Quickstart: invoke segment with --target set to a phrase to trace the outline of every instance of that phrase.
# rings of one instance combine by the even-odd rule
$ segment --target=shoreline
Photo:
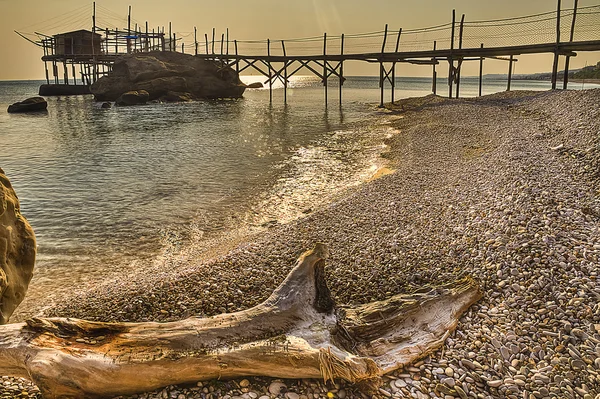
[[[317,241],[327,242],[332,252],[326,266],[330,288],[338,304],[357,304],[386,298],[397,293],[415,291],[430,283],[440,284],[470,273],[480,282],[486,295],[466,313],[442,349],[404,370],[386,375],[382,395],[389,397],[523,397],[523,391],[538,397],[594,397],[598,392],[599,356],[593,349],[600,342],[597,271],[600,254],[599,176],[594,174],[600,164],[600,89],[584,91],[500,93],[480,98],[448,100],[433,96],[403,100],[388,108],[405,117],[393,119],[391,126],[401,131],[387,139],[386,157],[393,172],[360,186],[330,204],[288,224],[275,226],[219,257],[194,264],[180,264],[176,258],[161,273],[134,276],[126,283],[104,284],[86,294],[65,298],[45,315],[121,321],[174,320],[193,315],[208,315],[245,309],[267,298],[293,265],[297,256]],[[242,391],[236,381],[200,384],[196,387],[171,387],[138,397],[154,397],[175,392],[191,398],[218,392],[212,397],[262,395],[272,379],[251,378],[250,390]],[[342,383],[327,387],[317,381],[287,382],[290,391],[306,397],[361,397],[353,388]]]

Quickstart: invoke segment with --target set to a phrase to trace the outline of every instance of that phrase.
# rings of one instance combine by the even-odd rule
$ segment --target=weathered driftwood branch
[[[108,397],[152,390],[167,385],[209,379],[256,375],[286,378],[339,378],[358,384],[365,390],[377,388],[381,374],[410,363],[441,346],[450,331],[454,329],[461,314],[481,296],[478,286],[471,278],[414,295],[398,295],[386,300],[352,308],[336,308],[325,281],[324,259],[328,256],[326,246],[318,244],[314,249],[301,256],[295,268],[266,301],[248,310],[206,318],[192,317],[181,321],[165,323],[103,323],[61,318],[35,318],[23,323],[0,326],[0,375],[15,375],[32,379],[39,387],[45,398],[83,398]]]

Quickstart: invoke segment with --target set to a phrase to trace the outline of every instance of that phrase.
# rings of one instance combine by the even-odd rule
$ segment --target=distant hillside
[[[568,76],[577,79],[600,79],[600,62],[599,62],[594,66],[588,66],[583,68],[576,72],[568,74],[570,75]]]

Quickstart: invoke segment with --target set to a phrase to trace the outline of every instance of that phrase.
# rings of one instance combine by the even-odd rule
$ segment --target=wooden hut
[[[102,37],[100,34],[94,33],[88,30],[79,30],[70,32],[58,34],[54,36],[54,55],[59,56],[77,56],[88,55],[88,56],[101,54],[102,50],[101,41],[102,43]]]

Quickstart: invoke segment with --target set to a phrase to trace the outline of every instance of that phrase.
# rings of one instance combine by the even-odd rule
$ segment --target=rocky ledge
[[[247,86],[240,81],[239,76],[234,70],[217,62],[206,60],[190,55],[174,52],[157,52],[131,54],[120,57],[115,61],[112,71],[107,75],[97,80],[91,87],[91,91],[97,101],[117,101],[124,93],[146,91],[149,96],[149,100],[170,101],[186,101],[204,99],[227,98],[240,98]]]

